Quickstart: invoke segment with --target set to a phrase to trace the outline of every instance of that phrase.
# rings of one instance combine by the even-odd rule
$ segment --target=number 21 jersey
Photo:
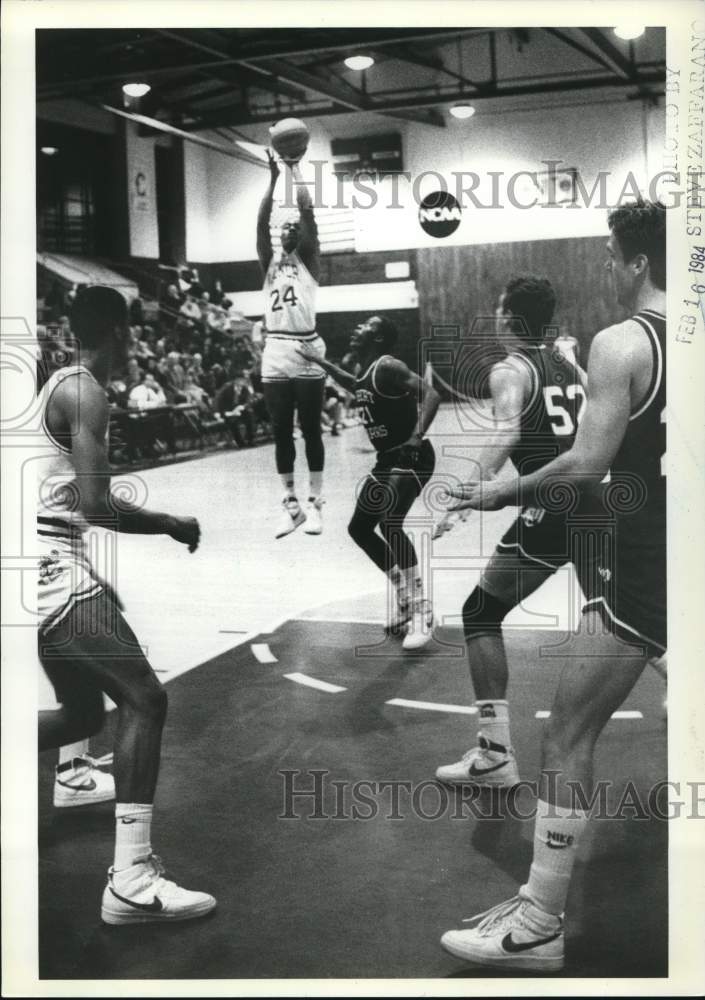
[[[316,317],[316,295],[318,284],[311,274],[296,251],[287,254],[283,251],[273,257],[266,274],[263,289],[265,297],[265,324],[267,332],[296,335],[309,334],[315,331]]]

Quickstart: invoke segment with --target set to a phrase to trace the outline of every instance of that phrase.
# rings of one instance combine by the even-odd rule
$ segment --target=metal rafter
[[[598,28],[580,28],[580,32],[586,36],[599,50],[608,61],[612,69],[622,78],[632,80],[636,79],[636,66],[627,59],[617,47],[605,37]]]

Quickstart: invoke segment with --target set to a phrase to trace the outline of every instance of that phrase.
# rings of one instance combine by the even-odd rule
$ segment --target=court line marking
[[[255,643],[250,645],[250,649],[257,660],[261,663],[265,664],[278,662],[277,658],[273,655],[268,644],[266,643]]]
[[[385,704],[416,709],[455,713],[460,714],[476,714],[479,710],[474,706],[469,706],[445,704],[395,698],[387,701]]]
[[[386,625],[386,620],[382,618],[360,618],[356,619],[342,618],[335,618],[319,616],[312,616],[310,617],[301,617],[290,619],[296,621],[320,623],[345,624],[358,625]]]
[[[344,687],[329,683],[299,672],[295,672],[282,675],[286,678],[302,685],[332,693],[338,693],[348,690]]]
[[[613,719],[639,719],[643,718],[643,713],[635,710],[623,710],[614,712],[611,717]],[[551,713],[550,711],[543,710],[536,712],[535,717],[538,719],[544,719],[550,717]]]

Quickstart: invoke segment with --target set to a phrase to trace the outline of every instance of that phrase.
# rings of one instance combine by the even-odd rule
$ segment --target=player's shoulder
[[[382,355],[373,367],[372,371],[373,377],[373,383],[378,390],[383,391],[387,388],[393,388],[397,386],[399,382],[407,377],[409,373],[408,366],[400,359],[392,355]]]
[[[509,353],[504,357],[494,362],[490,369],[489,378],[490,390],[498,390],[507,385],[520,385],[525,386],[530,380],[532,375],[528,360],[518,353]]]
[[[51,395],[51,405],[67,412],[79,412],[87,415],[96,414],[101,414],[109,408],[105,391],[86,368],[76,368],[57,379]]]
[[[590,349],[590,360],[598,359],[605,362],[611,362],[628,361],[641,353],[649,347],[649,337],[644,328],[635,318],[631,317],[604,328],[597,333],[593,339]]]

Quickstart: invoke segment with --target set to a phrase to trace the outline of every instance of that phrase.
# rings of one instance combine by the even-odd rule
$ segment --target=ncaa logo
[[[461,216],[461,208],[456,198],[448,192],[437,191],[426,196],[421,202],[419,208],[419,222],[423,230],[429,235],[435,238],[444,238],[452,234],[460,226]]]

